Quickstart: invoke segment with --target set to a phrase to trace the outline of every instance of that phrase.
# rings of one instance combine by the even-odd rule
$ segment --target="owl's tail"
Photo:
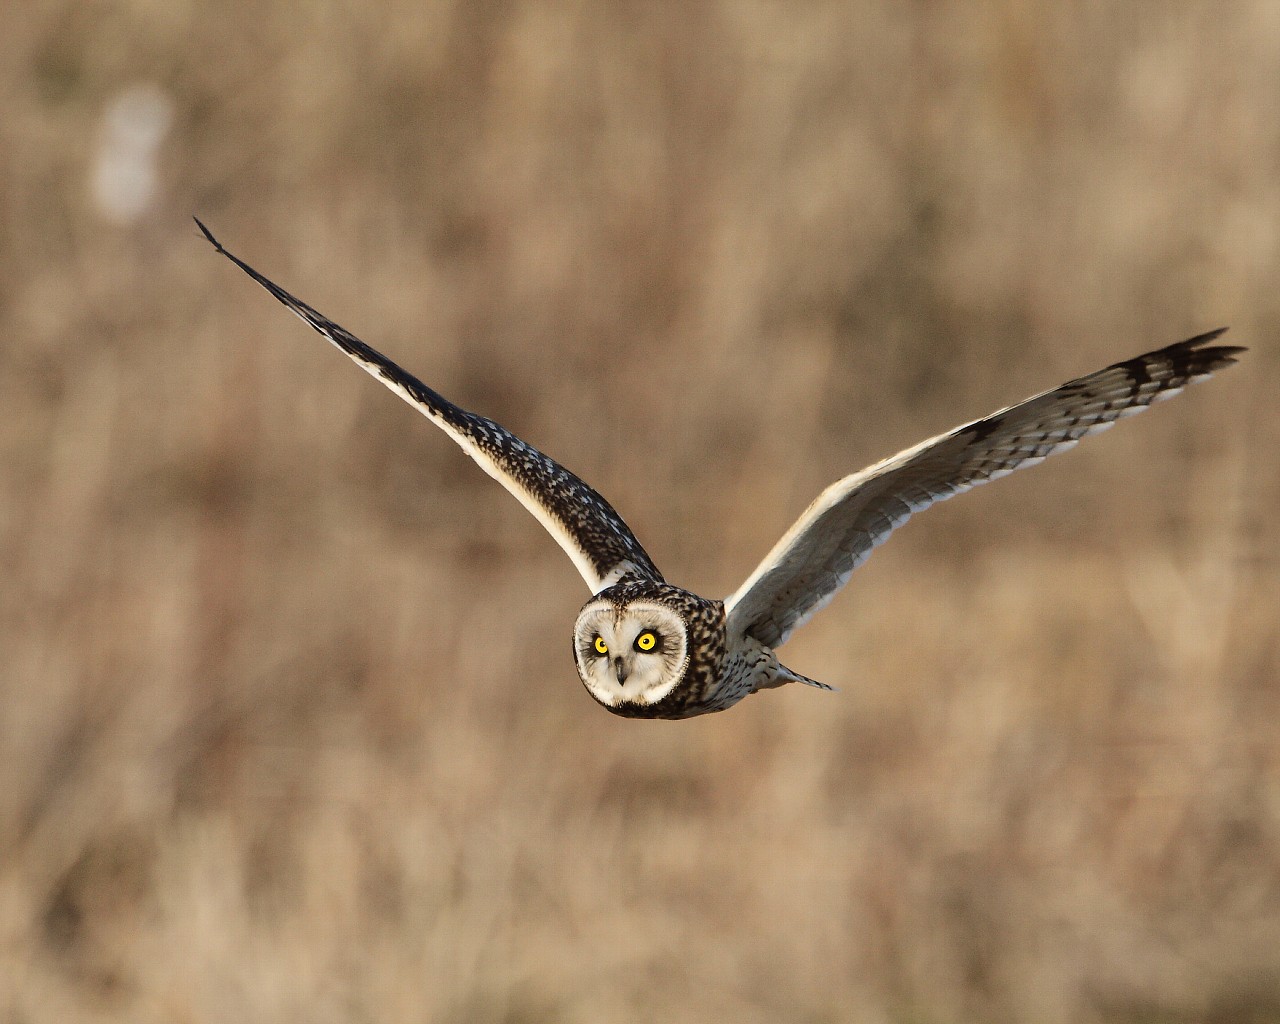
[[[796,672],[778,662],[778,674],[765,686],[759,687],[759,689],[772,688],[792,682],[797,682],[830,692],[838,692],[835,687],[813,679]]]

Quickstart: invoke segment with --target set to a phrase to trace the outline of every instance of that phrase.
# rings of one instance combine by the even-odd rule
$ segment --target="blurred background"
[[[760,2],[690,5],[406,2],[269,4],[32,1],[0,15],[0,1018],[35,1021],[354,1021],[1280,1022],[1279,412],[1274,393],[1280,313],[1280,8],[1275,4]],[[237,253],[464,405],[495,417],[593,483],[618,507],[671,581],[712,596],[732,591],[823,485],[903,447],[1086,371],[1224,324],[1251,350],[1236,369],[1042,467],[930,511],[900,532],[784,651],[787,664],[841,688],[834,696],[795,686],[683,724],[616,720],[586,697],[571,663],[570,626],[587,593],[571,564],[531,518],[436,430],[305,329],[198,237],[195,212]]]

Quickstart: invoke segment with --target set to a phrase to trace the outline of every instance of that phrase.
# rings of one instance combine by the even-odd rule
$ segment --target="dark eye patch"
[[[644,629],[636,638],[633,644],[634,650],[643,653],[661,653],[664,649],[663,636],[654,629]]]

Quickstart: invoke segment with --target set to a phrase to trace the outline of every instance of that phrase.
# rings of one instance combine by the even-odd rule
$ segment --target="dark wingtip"
[[[193,219],[205,237],[214,247],[217,252],[225,254],[225,251],[220,243],[202,221],[193,215]]]
[[[1224,326],[1201,334],[1188,339],[1184,344],[1188,347],[1197,347],[1216,339],[1224,334],[1229,330],[1229,326]]]
[[[1224,345],[1207,348],[1203,347],[1226,333],[1229,328],[1225,326],[1196,336],[1174,346],[1174,349],[1183,353],[1194,353],[1197,362],[1202,365],[1206,365],[1211,369],[1219,369],[1236,363],[1235,357],[1248,350],[1244,346]]]
[[[1113,368],[1123,370],[1138,388],[1153,380],[1153,371],[1166,380],[1172,375],[1186,379],[1200,380],[1212,373],[1235,364],[1237,356],[1247,350],[1243,346],[1211,345],[1229,329],[1224,326],[1115,364]]]

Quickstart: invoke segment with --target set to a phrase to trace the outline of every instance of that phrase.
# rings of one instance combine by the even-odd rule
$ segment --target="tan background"
[[[1280,737],[1276,331],[1280,316],[1280,13],[1276,4],[836,3],[615,4],[26,2],[0,15],[0,1019],[16,1021],[443,1021],[1263,1022],[1280,1020]],[[1077,374],[1227,322],[1251,352],[1240,367],[1063,458],[930,512],[906,528],[785,651],[787,662],[842,689],[769,692],[719,716],[678,724],[618,721],[588,700],[571,666],[570,625],[586,593],[571,565],[531,519],[436,431],[315,338],[200,240],[189,214],[204,217],[230,247],[463,404],[494,416],[601,488],[673,581],[712,595],[730,592],[822,485],[885,454]]]

